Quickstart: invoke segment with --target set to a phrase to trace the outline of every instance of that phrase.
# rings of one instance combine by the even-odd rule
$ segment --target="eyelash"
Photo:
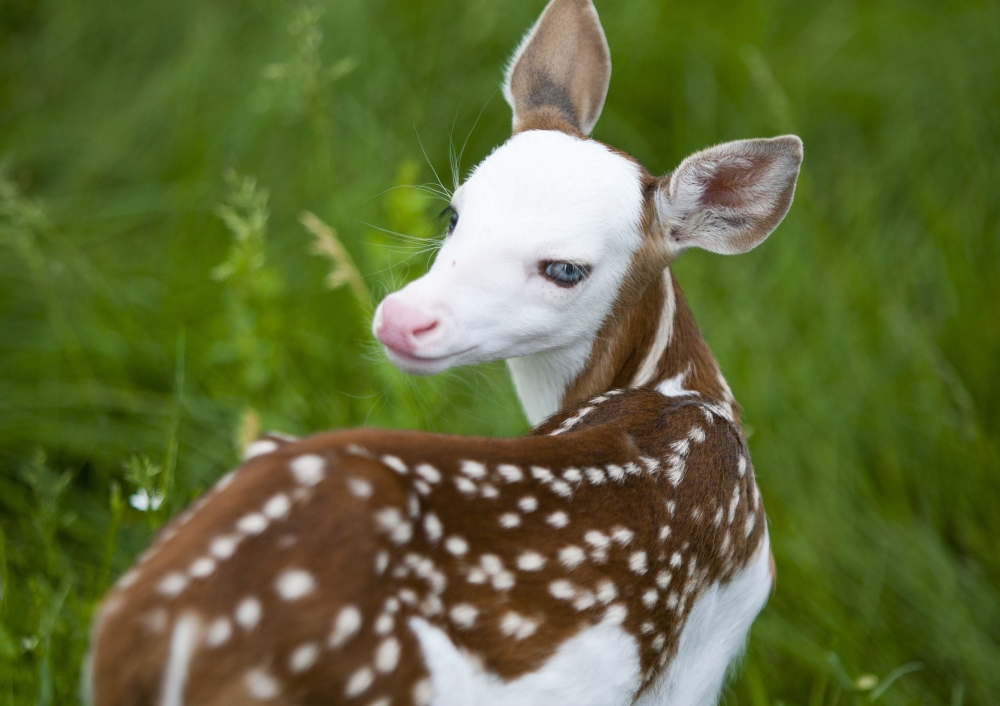
[[[447,234],[451,235],[457,226],[459,215],[457,211],[453,206],[449,205],[438,215],[438,220],[442,220],[448,217],[448,223]]]

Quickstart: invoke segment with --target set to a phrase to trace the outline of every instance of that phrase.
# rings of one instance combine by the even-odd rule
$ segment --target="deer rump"
[[[628,704],[640,693],[649,698],[715,689],[766,597],[771,582],[762,510],[740,432],[717,405],[639,389],[596,399],[556,417],[523,439],[491,440],[369,430],[329,434],[281,444],[250,461],[164,530],[135,571],[106,603],[95,634],[94,690],[97,704],[283,704],[376,703],[392,694],[392,703],[477,704]]]

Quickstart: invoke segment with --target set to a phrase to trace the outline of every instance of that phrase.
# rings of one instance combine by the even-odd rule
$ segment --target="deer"
[[[373,332],[396,367],[421,376],[488,361],[505,360],[532,431],[518,438],[476,438],[366,428],[328,432],[300,439],[270,434],[250,445],[245,462],[169,523],[105,597],[93,623],[85,686],[95,706],[349,705],[368,706],[643,706],[714,705],[773,587],[775,572],[766,519],[737,405],[670,268],[688,247],[727,255],[747,252],[767,238],[790,209],[804,151],[798,136],[732,141],[694,153],[669,174],[654,177],[631,156],[590,137],[607,95],[612,63],[605,34],[592,0],[551,0],[508,63],[503,91],[513,111],[513,135],[473,170],[446,208],[447,233],[427,273],[384,299],[374,313]]]

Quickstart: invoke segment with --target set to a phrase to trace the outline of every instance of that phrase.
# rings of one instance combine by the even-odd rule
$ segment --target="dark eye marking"
[[[456,209],[452,205],[448,205],[438,216],[438,220],[443,220],[447,218],[448,225],[446,234],[451,235],[457,226],[459,218],[459,215]]]
[[[588,266],[574,263],[559,261],[550,261],[540,263],[540,270],[542,275],[557,285],[566,288],[571,288],[581,283],[590,274],[590,270]]]

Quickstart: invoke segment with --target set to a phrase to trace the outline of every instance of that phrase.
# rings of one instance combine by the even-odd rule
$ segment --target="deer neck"
[[[669,267],[664,269],[661,277],[634,297],[621,297],[594,340],[533,356],[508,361],[515,387],[529,421],[535,425],[560,410],[612,389],[639,387],[653,388],[668,396],[700,396],[718,404],[738,424],[739,410],[731,391],[697,325],[680,288]]]

